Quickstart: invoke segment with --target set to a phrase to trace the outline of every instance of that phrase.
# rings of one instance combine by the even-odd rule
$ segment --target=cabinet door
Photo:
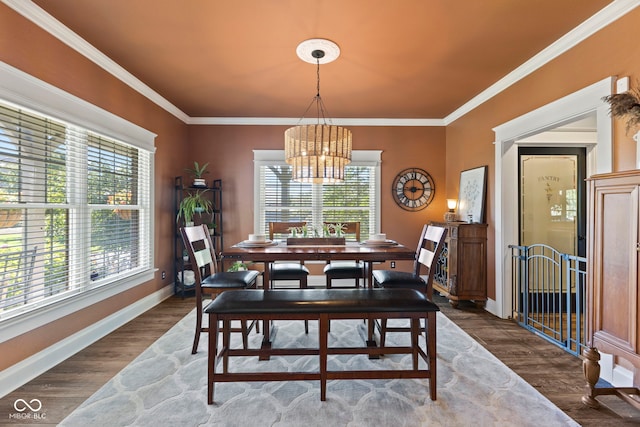
[[[589,291],[590,306],[593,307],[590,323],[594,346],[607,353],[626,354],[638,362],[638,308],[639,304],[637,266],[638,268],[638,218],[639,190],[638,185],[605,181],[593,183],[593,219],[589,225],[593,228],[589,264],[593,271],[590,276]]]
[[[458,240],[457,256],[459,261],[457,267],[458,283],[463,285],[464,289],[463,291],[466,296],[471,299],[474,297],[486,299],[486,261],[486,240],[477,239],[462,239]]]

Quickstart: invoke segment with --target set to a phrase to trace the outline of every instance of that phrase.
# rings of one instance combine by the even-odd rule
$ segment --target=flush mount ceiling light
[[[322,183],[335,183],[344,181],[344,171],[345,165],[351,162],[352,144],[352,132],[345,128],[327,123],[326,109],[320,96],[320,64],[325,64],[333,61],[340,55],[340,49],[335,43],[324,39],[310,39],[299,44],[296,50],[297,54],[303,61],[316,64],[317,68],[317,92],[300,121],[304,119],[308,111],[315,105],[317,114],[317,122],[313,124],[298,125],[285,130],[285,161],[293,167],[292,180],[299,182]]]

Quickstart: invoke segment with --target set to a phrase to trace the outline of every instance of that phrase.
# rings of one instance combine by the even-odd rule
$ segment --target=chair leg
[[[412,357],[412,361],[413,369],[416,370],[418,369],[418,343],[420,332],[421,327],[420,326],[420,319],[411,318],[411,339]]]
[[[202,310],[202,303],[197,296],[196,309],[196,326],[194,340],[192,348],[192,354],[196,354],[202,329],[202,319],[203,315]]]
[[[241,323],[241,329],[243,348],[245,351],[248,347],[248,336],[249,332],[246,321],[242,320]]]

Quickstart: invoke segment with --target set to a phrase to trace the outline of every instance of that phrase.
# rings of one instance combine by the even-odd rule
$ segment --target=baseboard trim
[[[171,284],[141,299],[96,323],[68,337],[22,361],[4,370],[2,374],[3,378],[0,382],[0,398],[5,396],[100,339],[112,332],[173,295],[174,288]]]

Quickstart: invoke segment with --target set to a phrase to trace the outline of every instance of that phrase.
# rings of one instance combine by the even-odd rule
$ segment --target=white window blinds
[[[292,221],[304,221],[312,224],[314,229],[321,230],[323,222],[348,222],[359,221],[361,225],[361,235],[366,236],[379,230],[379,183],[380,151],[353,151],[353,161],[345,168],[345,183],[327,185],[293,182],[291,167],[284,162],[284,152],[277,150],[255,150],[254,154],[255,164],[255,201],[256,207],[255,230],[260,233],[265,233],[269,222]]]
[[[150,268],[152,259],[149,239],[151,152],[6,102],[0,102],[0,319],[78,294]]]

